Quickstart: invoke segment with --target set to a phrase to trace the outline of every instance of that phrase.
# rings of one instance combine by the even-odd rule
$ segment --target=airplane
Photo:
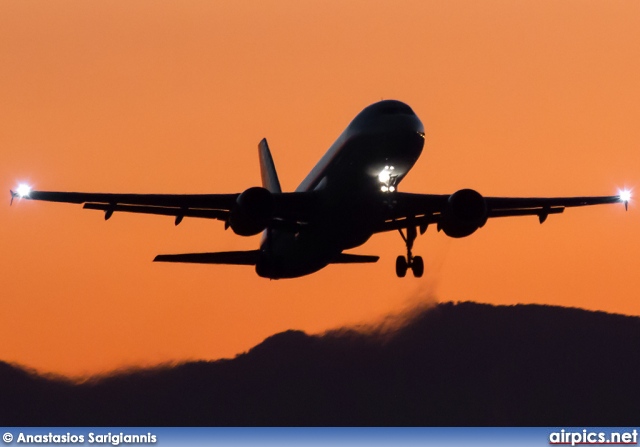
[[[397,256],[395,268],[398,277],[404,277],[410,268],[415,277],[422,277],[424,270],[423,258],[412,254],[413,242],[432,225],[452,238],[467,237],[484,226],[489,218],[533,215],[543,224],[549,215],[562,213],[565,208],[600,204],[623,203],[626,209],[632,193],[626,189],[613,196],[541,198],[485,197],[473,189],[462,189],[452,194],[418,194],[398,191],[399,185],[419,158],[426,140],[423,123],[408,105],[396,100],[383,100],[367,107],[356,116],[294,192],[283,192],[266,139],[261,140],[258,146],[262,185],[251,187],[240,193],[226,194],[123,194],[34,191],[24,184],[10,194],[14,198],[83,204],[83,208],[103,211],[106,221],[116,212],[124,212],[173,216],[177,225],[186,217],[220,220],[238,236],[251,236],[263,233],[257,250],[157,255],[154,262],[251,265],[260,277],[275,279],[300,277],[316,272],[330,264],[369,263],[377,262],[379,257],[344,252],[364,244],[374,233],[398,230],[406,246],[406,255]]]

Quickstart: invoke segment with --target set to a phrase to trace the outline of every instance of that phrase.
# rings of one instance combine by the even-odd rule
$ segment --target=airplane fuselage
[[[260,257],[255,269],[259,276],[271,278],[293,278],[313,273],[328,265],[344,250],[364,244],[374,232],[372,225],[393,193],[420,156],[424,145],[424,126],[410,107],[401,102],[389,100],[373,104],[358,114],[295,191],[302,192],[314,191],[317,203],[313,217],[296,233],[274,229],[265,230],[260,247]]]

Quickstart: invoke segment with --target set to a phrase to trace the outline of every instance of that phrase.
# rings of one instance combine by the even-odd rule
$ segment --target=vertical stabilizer
[[[272,157],[265,137],[260,142],[258,147],[259,151],[260,167],[263,187],[273,193],[278,193],[282,192]]]

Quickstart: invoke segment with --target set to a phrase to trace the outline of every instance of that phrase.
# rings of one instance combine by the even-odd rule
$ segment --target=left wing
[[[419,227],[422,234],[430,224],[438,224],[438,228],[451,222],[463,224],[466,222],[478,224],[476,228],[483,226],[488,218],[535,215],[539,218],[540,223],[544,222],[550,214],[562,213],[566,207],[574,207],[618,203],[625,203],[625,209],[630,198],[622,194],[614,196],[567,197],[547,198],[484,197],[472,190],[466,189],[450,195],[440,195],[401,193],[390,194],[385,204],[384,221],[377,227],[376,232],[381,232],[412,227]]]
[[[31,191],[27,193],[20,193],[11,191],[12,198],[23,198],[43,201],[84,204],[84,208],[105,211],[105,219],[109,219],[114,212],[127,212],[174,216],[178,225],[184,217],[198,217],[222,220],[226,221],[232,208],[236,201],[239,194],[207,194],[185,195],[157,194],[125,194]]]
[[[114,212],[122,212],[174,216],[176,226],[180,223],[184,217],[192,217],[214,219],[224,221],[228,225],[231,212],[238,203],[241,193],[225,194],[126,194],[36,191],[31,191],[27,189],[11,191],[11,199],[20,198],[43,201],[82,204],[84,208],[105,211],[105,220],[110,218]],[[307,221],[314,214],[316,203],[316,194],[312,192],[294,192],[290,193],[269,193],[272,201],[272,210],[270,226],[297,231],[299,224]]]

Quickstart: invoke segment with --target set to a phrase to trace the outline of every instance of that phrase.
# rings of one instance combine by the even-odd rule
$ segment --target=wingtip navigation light
[[[28,184],[22,183],[17,187],[16,192],[17,196],[20,198],[28,197],[31,192],[31,188]]]
[[[619,190],[619,200],[624,203],[625,209],[626,211],[628,208],[628,204],[631,199],[632,195],[632,191],[628,189],[622,189],[624,190]]]
[[[13,199],[17,197],[18,198],[20,198],[29,197],[29,196],[31,192],[31,187],[24,183],[20,183],[22,184],[19,184],[15,191],[11,190],[10,189],[11,197],[11,204],[13,203]]]

